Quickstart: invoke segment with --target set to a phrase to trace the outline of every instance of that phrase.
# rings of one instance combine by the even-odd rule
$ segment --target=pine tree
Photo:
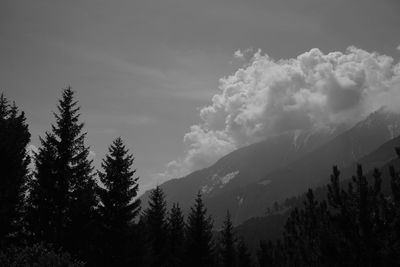
[[[387,238],[387,243],[390,243],[385,247],[388,247],[388,256],[387,258],[391,260],[392,265],[400,264],[400,209],[400,173],[396,171],[393,165],[389,166],[389,171],[391,179],[390,183],[391,185],[391,193],[392,199],[389,203],[385,202],[384,212],[386,220],[386,226],[390,228],[390,233]],[[396,148],[396,152],[399,159],[400,157],[400,148]]]
[[[1,172],[0,179],[0,240],[4,241],[10,237],[15,235],[20,231],[21,227],[22,209],[23,209],[25,188],[29,172],[28,167],[30,159],[27,153],[27,146],[30,141],[30,135],[24,113],[19,111],[15,103],[11,107],[2,93],[0,99],[0,168]]]
[[[271,241],[267,242],[263,240],[264,241],[260,241],[259,248],[257,252],[257,257],[258,263],[260,267],[267,267],[276,266],[277,259],[276,258],[274,254],[275,247]]]
[[[167,228],[167,205],[164,194],[161,188],[158,186],[153,190],[151,192],[149,202],[149,208],[145,211],[144,218],[145,223],[147,227],[147,244],[149,249],[149,253],[147,261],[149,266],[166,266],[167,262]]]
[[[222,233],[221,244],[221,246],[222,266],[227,267],[231,267],[235,266],[236,253],[235,248],[235,239],[233,231],[233,226],[231,220],[231,216],[228,210],[224,221]]]
[[[297,208],[292,211],[286,223],[284,237],[286,250],[289,255],[290,265],[298,265],[301,263],[307,266],[318,266],[323,265],[327,258],[323,256],[326,246],[325,241],[329,239],[330,235],[326,223],[329,219],[329,215],[326,202],[324,201],[320,203],[315,200],[313,191],[309,189],[306,195],[306,201],[304,201],[304,209],[298,210]],[[281,256],[276,254],[281,252],[277,249],[275,255],[274,253],[273,258],[281,258]]]
[[[27,218],[29,226],[29,230],[33,233],[36,241],[43,241],[56,244],[61,245],[61,236],[66,230],[66,225],[68,220],[67,213],[67,204],[66,198],[68,189],[66,185],[62,186],[61,181],[58,181],[56,173],[55,163],[57,159],[57,154],[54,144],[54,136],[47,132],[45,139],[40,138],[41,145],[38,151],[35,155],[35,162],[36,170],[34,174],[34,179],[30,181],[29,186],[30,190],[29,195],[29,206],[27,212]]]
[[[133,157],[125,147],[121,138],[117,138],[109,148],[109,153],[103,161],[102,166],[104,172],[99,172],[99,177],[105,188],[99,188],[99,195],[101,203],[100,212],[103,229],[106,237],[103,252],[109,266],[122,266],[126,263],[127,246],[126,248],[127,241],[133,221],[138,214],[140,209],[140,199],[133,200],[137,196],[138,186],[138,178],[133,177],[136,171],[131,169],[134,159]]]
[[[129,240],[128,241],[128,246],[132,252],[130,257],[128,258],[129,262],[129,266],[149,266],[147,260],[149,255],[148,251],[147,242],[148,241],[147,234],[147,228],[143,212],[138,220],[137,224],[133,225]]]
[[[200,191],[197,195],[194,206],[192,207],[188,216],[187,222],[186,235],[186,262],[185,260],[186,266],[200,267],[213,266],[213,252],[212,231],[213,225],[211,217],[207,216],[207,211],[202,200]]]
[[[59,99],[58,114],[55,112],[56,124],[52,126],[52,133],[46,133],[45,139],[41,139],[41,146],[36,157],[36,168],[35,178],[32,182],[30,196],[31,209],[29,213],[30,223],[33,231],[37,238],[46,240],[79,255],[87,254],[91,243],[91,237],[90,232],[97,203],[95,191],[96,185],[93,174],[92,160],[89,160],[89,149],[85,144],[86,133],[82,133],[84,124],[79,121],[79,108],[74,98],[74,91],[69,87],[63,91],[61,101]]]
[[[169,247],[168,256],[168,266],[175,267],[183,266],[183,261],[184,243],[185,239],[184,232],[185,225],[183,216],[182,212],[178,203],[174,203],[170,211],[168,219],[168,249]]]
[[[245,243],[243,239],[241,238],[238,243],[237,246],[236,251],[237,249],[237,267],[251,267],[253,266],[253,262],[251,256]]]

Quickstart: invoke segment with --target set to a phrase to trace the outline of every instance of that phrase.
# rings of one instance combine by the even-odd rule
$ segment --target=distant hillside
[[[180,202],[183,208],[187,208],[191,205],[195,195],[200,190],[206,200],[242,187],[262,179],[266,173],[276,170],[295,160],[300,158],[317,147],[331,139],[344,129],[339,129],[331,130],[323,129],[323,130],[311,132],[292,132],[270,138],[264,141],[247,146],[234,151],[223,157],[210,167],[196,171],[182,178],[170,180],[160,185],[166,194],[167,200],[170,204],[174,202]],[[145,209],[149,193],[148,190],[141,198]]]
[[[350,166],[354,166],[355,162],[360,162],[364,157],[375,150],[383,144],[399,134],[400,116],[385,112],[381,110],[372,114],[347,131],[346,131],[297,160],[277,170],[268,173],[260,181],[248,185],[235,192],[231,192],[231,196],[221,195],[212,200],[208,200],[208,206],[215,212],[214,207],[220,203],[227,199],[233,199],[233,195],[239,196],[242,201],[236,210],[232,209],[232,213],[235,214],[239,222],[255,216],[262,216],[267,207],[271,206],[276,201],[282,201],[287,198],[304,192],[307,188],[319,186],[325,184],[330,176],[332,165],[336,165],[343,170]],[[373,158],[366,159],[370,166],[382,159],[378,157]]]
[[[254,254],[258,247],[260,240],[274,240],[281,237],[285,223],[290,211],[294,207],[302,207],[305,200],[305,193],[303,193],[288,199],[284,202],[280,203],[284,212],[272,212],[272,214],[248,219],[236,227],[235,231],[237,235],[243,237],[246,242]],[[382,191],[386,194],[390,194],[390,184],[389,165],[394,166],[396,170],[400,170],[400,161],[397,156],[394,148],[400,147],[400,136],[385,143],[369,154],[363,157],[356,163],[352,164],[346,168],[342,169],[340,177],[342,186],[346,187],[353,175],[355,175],[357,164],[361,164],[364,172],[368,178],[368,182],[372,184],[374,182],[373,171],[377,167],[382,173]],[[317,199],[321,200],[326,199],[328,191],[326,186],[329,182],[328,178],[324,181],[324,185],[314,189],[314,194]]]
[[[223,215],[227,209],[231,211],[234,223],[238,224],[252,217],[262,216],[268,207],[273,203],[304,192],[307,188],[321,185],[326,182],[329,177],[332,165],[337,165],[343,169],[357,162],[380,146],[400,133],[400,116],[380,110],[371,114],[364,120],[347,130],[337,128],[333,131],[293,132],[271,138],[261,142],[236,150],[222,158],[208,168],[194,172],[183,178],[171,180],[161,185],[167,197],[168,203],[180,202],[183,209],[187,209],[192,203],[195,195],[199,190],[203,192],[205,202],[211,215],[215,220],[216,228],[220,225]],[[142,197],[143,205],[147,203],[148,191]],[[380,159],[370,159],[371,164]]]

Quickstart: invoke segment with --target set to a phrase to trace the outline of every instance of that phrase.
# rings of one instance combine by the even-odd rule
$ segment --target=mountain
[[[364,120],[358,123],[350,129],[340,134],[331,140],[296,160],[279,169],[266,173],[263,179],[232,191],[210,198],[206,202],[213,214],[218,214],[221,210],[223,205],[229,207],[237,224],[251,217],[262,215],[268,207],[272,206],[275,201],[282,201],[289,197],[297,195],[305,191],[309,188],[323,185],[328,181],[330,176],[332,165],[337,165],[341,170],[357,162],[387,141],[400,134],[400,115],[386,112],[384,110],[380,110],[371,114]],[[239,196],[240,202],[232,201]]]
[[[311,132],[291,132],[236,150],[222,158],[208,168],[194,172],[183,178],[171,180],[161,185],[167,197],[168,203],[180,202],[183,209],[187,209],[193,202],[194,196],[200,189],[203,193],[205,202],[209,211],[214,218],[216,227],[220,226],[225,210],[230,209],[235,225],[255,216],[261,216],[267,208],[277,201],[299,194],[308,188],[320,185],[326,182],[329,177],[332,165],[338,165],[342,168],[354,163],[400,133],[400,116],[381,110],[373,113],[350,129],[344,130],[340,128],[330,131],[325,129]],[[147,204],[148,191],[142,197],[142,203]]]
[[[277,136],[272,137],[266,140],[243,147],[232,152],[223,157],[210,167],[196,171],[182,178],[169,180],[161,185],[166,195],[167,200],[169,204],[179,202],[184,209],[189,207],[193,203],[194,197],[200,189],[206,201],[211,198],[258,181],[263,178],[266,173],[276,170],[295,160],[300,158],[317,147],[331,139],[344,129],[338,128],[333,130],[327,129],[321,129],[317,131],[302,132],[298,131],[294,132],[290,132]],[[144,209],[146,207],[149,191],[146,191],[141,198]]]
[[[250,218],[235,228],[235,233],[244,239],[252,252],[255,253],[261,240],[275,240],[281,237],[283,232],[285,223],[288,217],[290,210],[294,207],[302,208],[306,197],[304,191],[302,194],[295,196],[281,204],[282,210],[278,212],[273,212],[268,215]],[[373,171],[377,167],[382,173],[382,191],[385,195],[390,193],[390,186],[391,180],[389,172],[389,165],[394,166],[397,172],[400,168],[400,160],[395,151],[395,148],[400,147],[400,135],[385,143],[369,154],[361,158],[357,163],[351,164],[347,167],[340,170],[340,180],[343,187],[347,188],[347,183],[351,181],[351,177],[356,174],[357,164],[361,164],[368,180],[368,183],[374,184]],[[314,188],[314,195],[317,200],[326,199],[328,191],[326,185],[330,182],[328,178],[322,187]]]

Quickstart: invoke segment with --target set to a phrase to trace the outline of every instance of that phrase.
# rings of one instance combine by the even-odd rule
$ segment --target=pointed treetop
[[[0,118],[5,118],[9,113],[9,104],[7,98],[5,98],[4,93],[1,93],[0,98]]]
[[[109,151],[102,163],[103,171],[98,172],[101,183],[106,187],[99,189],[99,194],[102,204],[101,212],[106,221],[115,228],[128,226],[140,211],[140,199],[133,200],[137,196],[138,186],[138,178],[134,176],[136,169],[132,170],[133,156],[126,148],[121,138],[117,137],[113,142],[108,149]]]

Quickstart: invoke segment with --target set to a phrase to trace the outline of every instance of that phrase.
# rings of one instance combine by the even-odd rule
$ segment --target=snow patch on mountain
[[[211,192],[214,188],[213,186],[205,185],[203,186],[202,186],[201,190],[202,194],[207,194]]]
[[[243,196],[237,196],[236,198],[238,201],[239,206],[243,204],[243,200],[244,200]]]
[[[390,134],[390,138],[392,139],[396,137],[400,134],[400,126],[398,122],[395,122],[395,123],[388,125],[388,129]]]
[[[295,130],[293,133],[293,147],[294,145],[295,149],[298,149],[301,145],[300,143],[299,145],[299,140],[300,142],[299,138],[302,132],[302,130]]]
[[[258,184],[266,186],[271,183],[271,180],[265,180],[258,182]]]
[[[224,187],[227,183],[228,183],[234,178],[235,178],[236,175],[239,174],[239,171],[235,171],[235,172],[228,173],[228,174],[220,178],[220,188]]]
[[[214,174],[210,179],[210,183],[201,187],[201,192],[204,194],[208,194],[212,192],[215,188],[223,188],[227,184],[239,174],[239,171],[233,171],[235,172],[231,172],[223,176],[219,176],[218,174]]]

